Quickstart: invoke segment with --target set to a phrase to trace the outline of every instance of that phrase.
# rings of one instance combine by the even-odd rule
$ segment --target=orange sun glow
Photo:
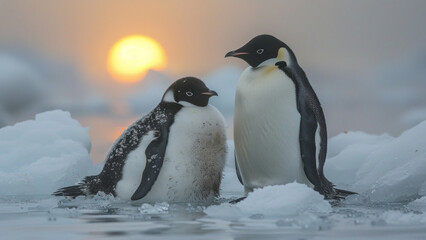
[[[160,70],[166,66],[166,57],[163,48],[154,40],[148,37],[137,35],[131,35],[133,36],[128,36],[118,41],[110,50],[108,58],[108,68],[111,76],[119,82],[130,83],[136,82],[141,80],[149,69]]]

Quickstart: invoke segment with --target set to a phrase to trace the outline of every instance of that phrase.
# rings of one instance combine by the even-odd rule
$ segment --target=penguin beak
[[[228,57],[237,57],[241,55],[247,55],[250,53],[244,52],[240,52],[237,50],[233,51],[231,51],[226,54],[225,57],[225,58]]]
[[[218,96],[217,92],[213,91],[214,90],[209,90],[209,91],[201,93],[202,95],[206,95],[211,97],[212,96]]]

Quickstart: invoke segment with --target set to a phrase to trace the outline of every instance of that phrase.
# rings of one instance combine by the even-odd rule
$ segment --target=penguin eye
[[[262,54],[264,51],[264,49],[259,49],[255,52],[257,52],[257,54]]]
[[[189,98],[190,97],[194,95],[193,94],[191,91],[187,91],[186,94]]]

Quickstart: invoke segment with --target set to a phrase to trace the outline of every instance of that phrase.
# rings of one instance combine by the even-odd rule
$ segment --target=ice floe
[[[58,110],[37,114],[34,120],[30,120],[18,123],[13,126],[8,126],[0,129],[0,195],[50,194],[58,188],[61,187],[74,184],[80,179],[89,174],[92,168],[92,162],[89,155],[91,144],[88,133],[88,128],[83,128],[78,121],[72,119],[69,113]]]

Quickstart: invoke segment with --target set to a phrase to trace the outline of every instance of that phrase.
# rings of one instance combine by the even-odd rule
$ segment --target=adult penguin
[[[339,199],[355,193],[334,188],[333,184],[324,176],[323,168],[326,159],[327,143],[327,134],[325,118],[321,105],[303,70],[298,64],[295,54],[285,43],[270,35],[259,35],[237,50],[227,53],[225,57],[237,57],[247,62],[250,66],[242,73],[237,86],[235,101],[234,132],[236,163],[237,174],[241,183],[245,186],[247,192],[260,187],[271,185],[285,184],[295,181],[309,185],[328,199]]]

